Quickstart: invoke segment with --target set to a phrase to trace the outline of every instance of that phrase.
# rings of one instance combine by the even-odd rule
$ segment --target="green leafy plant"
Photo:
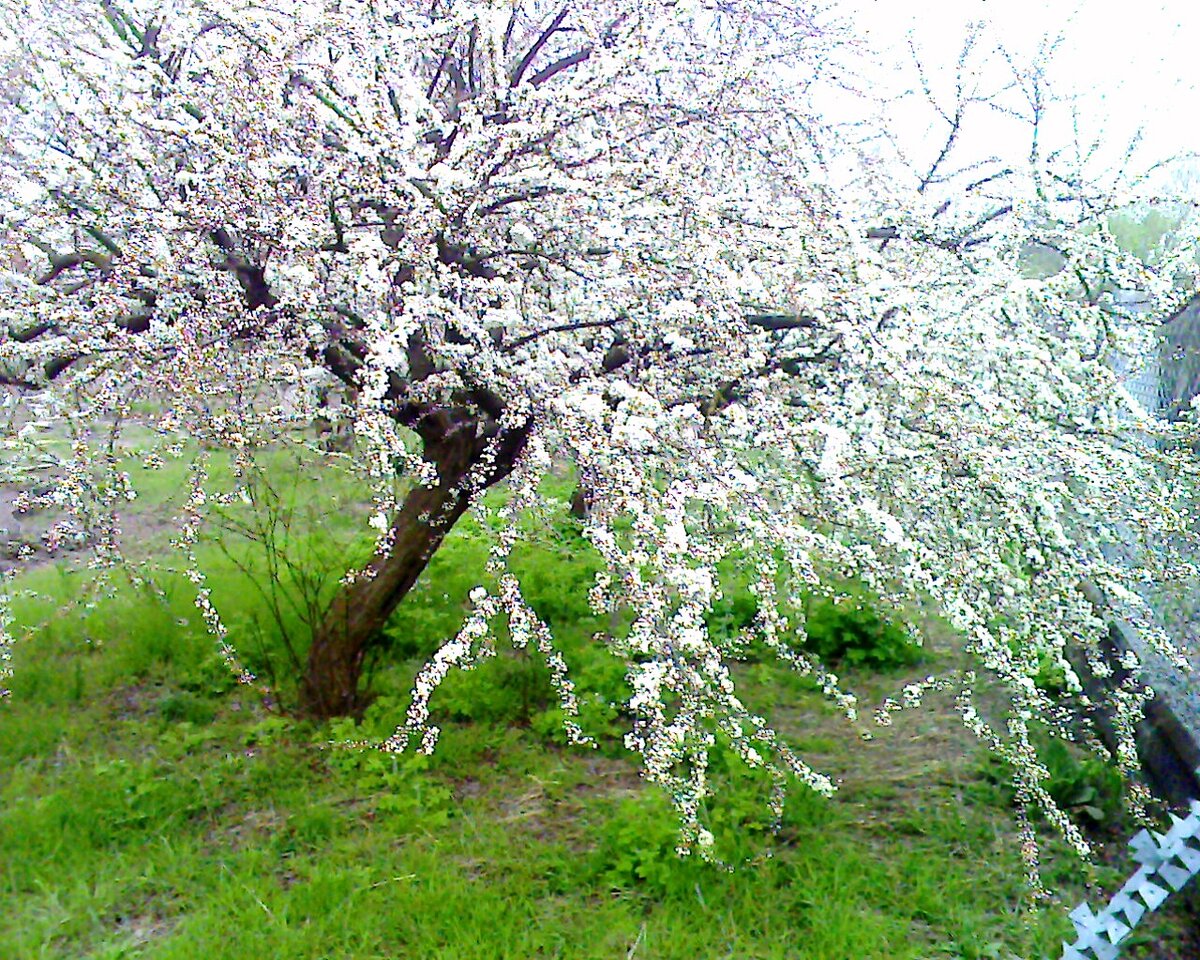
[[[1119,814],[1122,794],[1122,780],[1116,769],[1093,754],[1071,749],[1064,740],[1047,737],[1039,746],[1039,756],[1050,772],[1047,788],[1057,805],[1097,825],[1112,820]]]
[[[913,664],[922,658],[922,648],[902,627],[884,618],[863,590],[851,588],[833,596],[812,595],[805,602],[806,648],[826,662],[881,669],[887,669]]]
[[[181,691],[167,696],[158,705],[159,712],[166,721],[174,723],[185,722],[197,725],[205,725],[212,722],[216,714],[216,708],[212,702],[187,691]]]
[[[547,670],[538,657],[525,650],[513,651],[500,651],[494,658],[486,659],[469,671],[461,671],[447,678],[439,692],[435,705],[442,714],[455,721],[503,723],[527,726],[534,716],[556,700]]]
[[[356,795],[369,799],[376,814],[394,819],[396,826],[408,830],[430,829],[444,825],[454,814],[453,795],[451,789],[429,773],[429,757],[418,754],[399,755],[376,750],[361,750],[334,744],[329,750],[326,759],[329,767],[350,778]],[[341,743],[351,742],[362,734],[351,720],[339,720],[330,725],[331,731],[341,737]]]
[[[804,599],[797,619],[803,619],[806,635],[802,646],[829,664],[859,666],[875,669],[889,669],[919,662],[923,654],[921,646],[905,629],[882,615],[878,599],[856,582],[841,585],[836,593],[810,593]],[[734,642],[742,641],[742,659],[752,662],[775,659],[755,642],[754,625],[759,609],[759,602],[749,588],[745,557],[732,556],[721,567],[722,594],[704,618],[712,636]]]
[[[1050,775],[1043,785],[1057,805],[1085,824],[1095,827],[1115,821],[1121,815],[1122,779],[1116,769],[1099,757],[1057,737],[1041,732],[1033,738],[1039,759]],[[990,755],[983,762],[984,779],[999,786],[1005,801],[1012,803],[1016,797],[1009,765]]]
[[[591,859],[592,872],[600,882],[616,890],[635,892],[651,898],[660,898],[686,882],[686,865],[673,855],[679,839],[678,822],[665,799],[656,792],[626,797],[615,802],[607,826]]]

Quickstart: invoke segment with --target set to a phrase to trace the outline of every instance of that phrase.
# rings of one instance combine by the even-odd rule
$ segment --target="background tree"
[[[740,702],[729,669],[737,647],[708,633],[703,617],[721,593],[716,564],[736,549],[756,557],[757,637],[789,667],[816,674],[849,715],[856,705],[822,664],[802,650],[801,591],[855,576],[892,604],[933,600],[1008,696],[995,712],[974,703],[975,673],[934,677],[903,692],[909,706],[931,689],[954,686],[966,724],[1015,766],[1021,801],[1040,805],[1082,845],[1046,792],[1029,731],[1035,719],[1073,737],[1076,722],[1032,680],[1048,661],[1080,689],[1068,652],[1079,649],[1098,671],[1105,624],[1079,585],[1095,581],[1168,654],[1170,644],[1136,593],[1139,577],[1191,577],[1186,560],[1154,548],[1158,534],[1181,526],[1174,498],[1191,465],[1156,452],[1105,357],[1148,350],[1152,328],[1103,295],[1114,287],[1143,289],[1162,309],[1179,298],[1171,277],[1119,250],[1104,222],[1135,184],[1093,182],[1087,150],[1048,147],[1056,108],[1039,62],[1021,65],[971,34],[945,90],[915,62],[915,93],[937,136],[913,151],[891,118],[896,108],[855,91],[857,39],[801,3],[779,2],[317,0],[293,5],[5,0],[5,39],[24,65],[23,119],[5,127],[6,241],[40,266],[6,275],[0,365],[20,429],[64,418],[77,425],[122,422],[134,396],[166,397],[155,427],[167,447],[186,435],[244,450],[272,441],[289,416],[248,386],[288,380],[316,364],[355,390],[355,431],[377,488],[375,557],[348,576],[312,637],[299,692],[301,712],[320,718],[360,711],[363,659],[453,524],[500,480],[512,489],[488,572],[464,624],[418,675],[408,719],[386,746],[434,745],[428,699],[447,671],[492,654],[495,624],[548,658],[568,717],[575,709],[566,667],[507,565],[521,513],[540,509],[539,480],[556,460],[573,462],[590,494],[585,534],[606,563],[591,600],[633,611],[629,631],[601,639],[628,664],[635,721],[627,739],[682,812],[687,844],[711,842],[698,820],[709,752],[722,735],[746,763],[826,792],[833,787]],[[73,507],[93,519],[101,562],[120,558],[115,524],[103,521],[129,482],[83,430],[61,477]],[[1031,242],[1058,251],[1066,268],[1034,282],[1020,268]],[[200,468],[181,539],[195,538],[206,495]],[[234,651],[196,571],[201,606],[231,659]],[[1115,698],[1123,722],[1144,696],[1135,678]],[[400,502],[390,495],[398,469],[421,480]],[[1129,536],[1139,569],[1107,559]]]

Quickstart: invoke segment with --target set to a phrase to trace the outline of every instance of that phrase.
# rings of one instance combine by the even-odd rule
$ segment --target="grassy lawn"
[[[623,668],[589,641],[602,624],[586,608],[585,591],[595,563],[565,517],[533,536],[514,562],[536,609],[551,624],[573,668],[595,750],[566,747],[545,670],[535,657],[509,652],[449,679],[435,700],[444,734],[433,757],[394,757],[336,746],[331,741],[387,734],[401,717],[414,670],[457,625],[489,545],[486,522],[461,522],[388,629],[389,647],[371,674],[378,697],[362,724],[315,729],[279,716],[255,689],[234,685],[202,627],[182,577],[159,578],[159,592],[124,585],[89,609],[86,573],[64,561],[24,576],[13,608],[19,625],[41,624],[16,648],[12,699],[0,711],[0,958],[212,958],[681,958],[808,958],[812,960],[1055,957],[1071,929],[1064,913],[1087,895],[1097,905],[1132,867],[1119,848],[1114,866],[1084,867],[1052,842],[1043,857],[1045,879],[1058,898],[1040,911],[1029,910],[1007,792],[943,700],[863,739],[806,681],[753,661],[739,674],[748,699],[770,716],[814,765],[842,781],[833,801],[795,790],[779,837],[766,833],[763,785],[737,766],[717,761],[712,777],[721,787],[708,816],[728,858],[755,861],[732,871],[676,856],[673,813],[620,748]],[[275,617],[259,554],[226,530],[223,546],[201,546],[212,589],[240,651],[260,674],[287,672],[286,632],[302,639],[300,615],[285,604]],[[311,567],[361,548],[349,477],[331,483],[303,461],[292,469],[293,530],[287,548]],[[934,645],[918,664],[844,670],[849,685],[874,703],[949,654]],[[1127,957],[1168,957],[1189,918],[1179,908],[1143,923]],[[185,474],[160,480],[147,508],[167,515]],[[739,615],[737,590],[714,616],[714,629],[735,629]],[[146,543],[162,549],[167,534],[146,524]]]

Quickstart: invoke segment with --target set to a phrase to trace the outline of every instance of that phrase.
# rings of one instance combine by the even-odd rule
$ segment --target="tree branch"
[[[581,49],[554,62],[533,76],[530,80],[531,86],[538,87],[551,79],[558,74],[590,58],[593,48],[589,46]]]
[[[547,28],[542,32],[531,46],[513,71],[510,83],[510,87],[517,87],[521,82],[525,73],[551,36],[560,28],[570,9],[569,4],[566,4],[553,19]],[[537,86],[537,81],[535,76],[533,83]]]
[[[619,318],[611,318],[606,320],[592,321],[585,321],[555,325],[526,335],[504,345],[504,352],[512,352],[527,344],[541,337],[552,333],[563,332],[585,329],[610,328],[619,322]]]

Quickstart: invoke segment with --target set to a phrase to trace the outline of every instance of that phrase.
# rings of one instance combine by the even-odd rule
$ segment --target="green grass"
[[[160,595],[124,584],[91,610],[72,603],[88,596],[86,574],[61,566],[34,571],[19,585],[40,595],[15,604],[18,623],[42,625],[16,649],[12,700],[0,711],[0,959],[103,958],[569,958],[771,958],[917,960],[1056,956],[1085,877],[1111,891],[1125,867],[1085,870],[1053,843],[1046,849],[1046,878],[1064,899],[1040,913],[1029,911],[1007,795],[944,709],[902,719],[868,745],[803,680],[751,661],[741,675],[747,697],[769,710],[803,754],[844,779],[832,802],[796,789],[778,838],[766,834],[762,785],[738,766],[718,760],[711,776],[722,787],[707,813],[726,855],[757,861],[732,871],[675,856],[675,822],[666,799],[644,785],[620,745],[624,669],[589,640],[601,624],[583,599],[596,562],[567,521],[539,531],[513,560],[535,608],[552,625],[571,662],[596,750],[566,749],[545,670],[534,655],[505,653],[449,680],[434,700],[444,737],[431,758],[348,750],[329,743],[352,735],[384,736],[400,717],[415,668],[457,625],[490,543],[486,525],[468,518],[456,530],[389,626],[389,648],[372,673],[378,697],[359,730],[345,723],[319,731],[266,711],[254,690],[233,685],[197,618],[187,583],[166,577]],[[255,668],[286,656],[266,600],[215,544],[200,547],[216,598]],[[353,550],[354,525],[303,514],[291,548],[303,551],[310,537]],[[877,693],[900,681],[850,664],[848,680]],[[304,489],[301,502],[353,494],[347,478]],[[736,591],[714,627],[740,630],[745,604]],[[861,643],[896,640],[877,620],[868,631],[845,628]],[[1175,929],[1166,914],[1139,936],[1145,945]]]
[[[620,957],[636,942],[641,957],[986,957],[991,944],[1045,950],[1053,941],[1046,931],[1024,930],[1016,906],[1023,892],[1014,849],[996,830],[1002,814],[991,807],[965,813],[953,793],[933,791],[911,823],[863,825],[874,798],[829,802],[802,793],[794,799],[775,858],[731,873],[674,857],[673,817],[665,801],[639,786],[631,766],[617,760],[560,750],[527,729],[481,724],[451,725],[442,751],[430,760],[321,748],[320,739],[260,713],[242,691],[208,699],[214,712],[180,720],[177,690],[165,682],[121,690],[67,711],[18,703],[5,723],[26,735],[4,738],[0,834],[5,856],[0,878],[0,943],[5,957]],[[752,796],[733,797],[751,810]]]

